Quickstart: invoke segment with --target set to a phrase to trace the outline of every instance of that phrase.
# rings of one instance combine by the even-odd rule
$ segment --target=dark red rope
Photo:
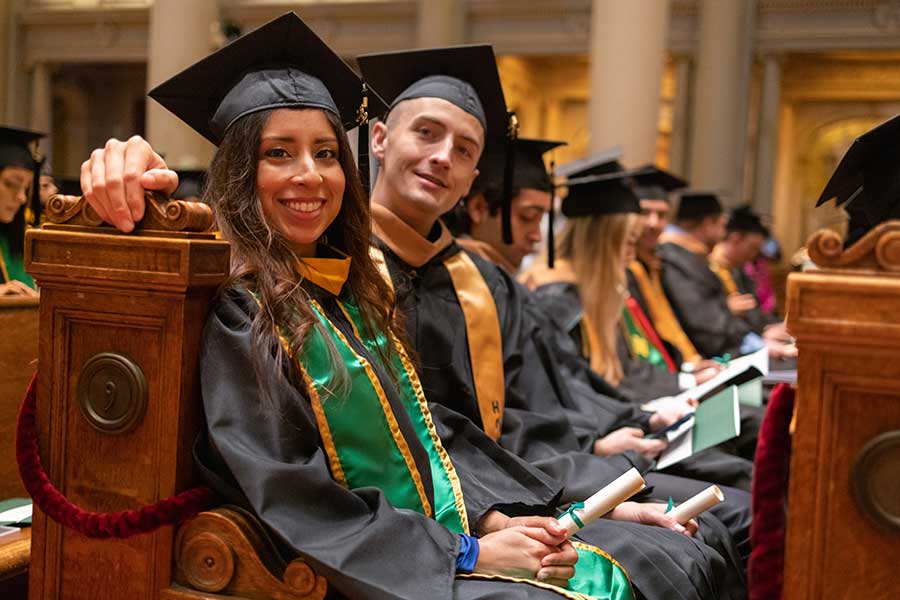
[[[70,502],[50,481],[42,466],[39,455],[36,425],[36,392],[37,372],[29,384],[17,421],[16,453],[20,476],[25,487],[35,505],[51,519],[88,537],[97,538],[124,538],[151,531],[164,526],[178,524],[194,516],[214,503],[217,497],[209,487],[196,487],[142,508],[109,513],[89,512]]]

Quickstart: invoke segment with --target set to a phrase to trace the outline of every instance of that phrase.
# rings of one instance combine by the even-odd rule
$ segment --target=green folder
[[[694,425],[692,431],[692,453],[696,453],[738,436],[740,432],[739,390],[737,386],[731,386],[724,390],[702,401],[695,410]]]
[[[757,378],[737,386],[738,392],[738,396],[740,404],[755,407],[761,407],[763,404],[763,378]]]

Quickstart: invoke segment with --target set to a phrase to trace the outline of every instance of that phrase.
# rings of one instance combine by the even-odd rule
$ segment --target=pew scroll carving
[[[179,584],[207,592],[247,598],[270,598],[274,600],[322,600],[327,590],[327,582],[324,577],[317,576],[306,562],[298,558],[286,564],[261,526],[247,512],[235,507],[223,507],[200,514],[180,528],[175,542],[176,580]]]
[[[211,208],[203,203],[170,199],[159,192],[147,190],[145,194],[145,215],[135,228],[136,232],[160,231],[175,232],[207,232],[212,227],[213,219]],[[100,217],[82,196],[55,195],[47,202],[47,220],[56,225],[63,224],[96,228],[101,228],[111,233],[116,231],[111,226],[105,225]]]

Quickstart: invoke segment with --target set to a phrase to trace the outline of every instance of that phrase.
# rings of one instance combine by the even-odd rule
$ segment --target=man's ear
[[[387,125],[382,121],[378,121],[373,124],[370,135],[370,149],[371,153],[380,163],[384,163],[384,154],[387,143],[388,131]]]
[[[476,168],[471,175],[468,180],[467,184],[463,193],[463,197],[467,196],[471,189],[471,187],[478,175],[479,175],[480,171]]]
[[[488,210],[487,202],[483,194],[476,194],[469,197],[464,201],[464,205],[470,219],[473,224],[480,224],[484,219]]]

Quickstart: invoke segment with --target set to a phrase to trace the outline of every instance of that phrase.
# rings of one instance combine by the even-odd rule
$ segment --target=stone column
[[[52,127],[51,75],[50,66],[44,62],[39,62],[34,65],[31,75],[31,97],[29,119],[29,128],[49,134]]]
[[[753,192],[753,207],[759,214],[772,214],[772,197],[774,193],[774,177],[779,133],[781,78],[781,56],[770,54],[763,57],[763,77],[760,98],[758,135],[756,153]]]
[[[624,145],[624,163],[633,166],[654,161],[658,134],[658,117],[660,92],[668,34],[669,2],[662,0],[593,0],[590,40],[590,95],[588,112],[590,132],[590,151],[595,152],[615,144]]]
[[[51,68],[46,62],[39,62],[34,65],[31,74],[31,98],[29,116],[29,128],[49,135],[39,142],[39,154],[50,158],[53,141],[52,134],[52,107],[51,84]]]
[[[690,179],[693,187],[714,190],[727,195],[726,201],[733,205],[741,202],[743,147],[746,143],[746,126],[747,96],[749,92],[750,42],[755,0],[702,0],[699,39],[694,86],[691,134]]]
[[[11,25],[10,4],[10,0],[0,0],[0,119],[7,123],[11,122],[8,112],[8,91],[9,85],[8,81],[10,64],[8,48],[9,42],[9,30]]]
[[[465,39],[465,6],[463,0],[418,0],[416,41],[419,48],[436,47],[463,44]]]
[[[148,90],[166,80],[184,68],[209,54],[211,50],[210,26],[218,21],[218,3],[214,0],[155,0],[150,10],[147,76]],[[156,102],[148,98],[147,105],[146,130],[148,141],[164,156],[168,165],[179,168],[207,167],[214,149],[212,145]]]
[[[690,56],[678,55],[674,57],[674,75],[675,85],[673,105],[672,124],[669,157],[669,169],[678,174],[684,174],[688,172],[688,159],[687,155],[690,119],[691,79],[692,68]]]

